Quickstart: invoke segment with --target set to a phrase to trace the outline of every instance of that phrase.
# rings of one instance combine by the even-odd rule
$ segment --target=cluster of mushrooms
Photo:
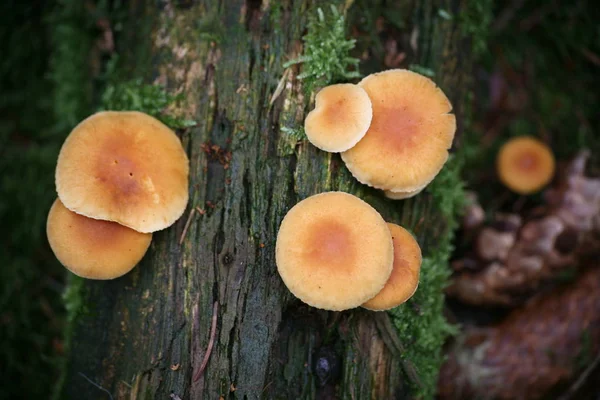
[[[400,226],[386,223],[380,214],[366,202],[350,194],[342,192],[326,192],[309,197],[295,205],[284,218],[279,229],[276,246],[276,262],[280,276],[290,291],[302,301],[316,308],[339,311],[362,306],[371,310],[388,310],[408,300],[417,289],[422,258],[419,245],[410,233]]]
[[[450,102],[440,88],[429,78],[405,69],[395,69],[369,75],[356,85],[348,84],[332,85],[321,90],[315,97],[315,109],[309,113],[305,121],[305,132],[310,142],[324,151],[341,153],[341,157],[352,174],[359,182],[385,191],[386,196],[393,199],[405,199],[418,194],[434,179],[448,159],[448,150],[452,144],[456,128],[456,119]]]
[[[169,227],[184,213],[188,200],[188,186],[189,164],[187,156],[177,135],[170,129],[155,118],[139,112],[99,112],[82,121],[69,135],[60,150],[55,174],[58,197],[50,209],[47,221],[47,234],[49,243],[58,260],[69,270],[79,276],[92,279],[112,279],[126,274],[142,259],[150,244],[153,232]]]
[[[429,78],[407,70],[397,69],[369,75],[357,85],[341,84],[325,87],[315,96],[315,109],[305,119],[305,132],[310,142],[323,151],[339,152],[348,169],[359,182],[383,190],[386,196],[393,199],[405,199],[418,194],[435,178],[447,160],[456,129],[456,122],[449,99]],[[339,311],[361,306],[375,311],[391,309],[408,300],[417,289],[422,258],[419,245],[410,233],[400,226],[386,223],[378,212],[359,198],[343,192],[328,192],[312,196],[296,204],[283,219],[277,238],[276,261],[279,274],[290,291],[302,301],[317,308]]]

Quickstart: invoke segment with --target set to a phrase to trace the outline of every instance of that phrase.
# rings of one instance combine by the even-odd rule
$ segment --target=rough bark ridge
[[[441,224],[427,225],[417,221],[433,217],[431,197],[426,194],[402,203],[386,200],[379,192],[360,186],[350,175],[337,155],[326,154],[279,131],[280,126],[301,125],[307,102],[293,72],[284,75],[283,62],[299,54],[308,12],[315,12],[312,1],[219,1],[215,0],[147,2],[130,2],[131,23],[125,31],[127,46],[122,61],[136,74],[145,74],[151,65],[154,80],[186,96],[186,107],[179,111],[200,122],[181,136],[191,160],[190,208],[174,226],[155,235],[150,251],[141,264],[126,277],[109,282],[85,282],[81,294],[85,306],[82,315],[75,320],[63,398],[103,398],[107,395],[81,377],[81,372],[111,392],[115,398],[142,399],[167,398],[291,398],[395,398],[403,392],[403,374],[388,345],[398,339],[386,337],[394,330],[377,329],[390,324],[386,315],[357,310],[341,313],[324,312],[306,307],[291,296],[277,275],[274,259],[275,238],[282,216],[300,199],[322,191],[341,190],[356,193],[380,210],[386,219],[413,228],[424,248],[435,243]],[[449,1],[435,6],[428,0],[403,4],[411,31],[407,33],[415,62],[425,63],[436,71],[436,81],[449,94],[461,122],[461,104],[464,99],[465,60],[459,57],[458,23],[436,17],[438,5],[457,14],[461,4]],[[192,381],[208,345],[213,303],[219,303],[215,344],[206,369],[197,383]],[[191,209],[197,207],[181,246],[179,242]],[[278,84],[284,85],[281,95],[271,101]]]

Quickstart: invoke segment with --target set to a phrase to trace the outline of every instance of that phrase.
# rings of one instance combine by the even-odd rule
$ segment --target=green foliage
[[[472,44],[472,50],[475,57],[478,58],[484,54],[488,48],[488,38],[490,27],[493,17],[493,0],[468,0],[463,11],[459,15],[459,25],[463,36],[469,38]]]
[[[428,68],[418,64],[410,64],[408,68],[410,70],[418,73],[425,76],[432,78],[435,76],[435,72],[430,68]]]
[[[286,127],[285,126],[280,129],[283,133],[287,134],[290,138],[291,139],[297,142],[306,139],[306,134],[303,127],[294,128]]]
[[[436,210],[446,224],[442,234],[438,239],[436,247],[428,249],[424,256],[421,271],[419,287],[410,302],[389,311],[392,319],[399,332],[400,339],[406,348],[405,358],[413,364],[422,383],[422,388],[413,387],[418,396],[427,399],[434,398],[439,370],[443,361],[442,347],[448,335],[456,334],[456,328],[448,323],[443,316],[444,297],[443,290],[451,273],[447,263],[453,251],[454,230],[458,227],[458,219],[465,205],[465,195],[464,184],[460,175],[463,163],[461,154],[452,157],[427,190],[432,195]]]
[[[55,8],[47,17],[47,24],[52,27],[51,34],[52,54],[50,60],[50,77],[54,84],[53,101],[53,108],[57,124],[56,129],[57,135],[63,135],[71,129],[89,113],[91,105],[91,95],[92,83],[89,64],[89,53],[93,43],[94,33],[93,20],[86,10],[86,3],[82,1],[64,0],[57,0]]]
[[[462,169],[465,163],[465,152],[462,148],[458,153],[450,155],[446,165],[432,183],[427,187],[427,191],[433,196],[434,203],[441,214],[448,221],[447,232],[452,233],[454,229],[458,227],[457,219],[462,213],[466,204],[465,187],[465,183],[461,177]]]
[[[197,30],[199,33],[199,39],[203,41],[213,42],[220,43],[225,35],[225,28],[222,23],[221,23],[217,13],[214,11],[210,11],[201,17],[197,22]]]
[[[197,122],[166,114],[166,108],[183,100],[183,95],[174,96],[158,85],[146,84],[139,78],[127,82],[114,84],[109,84],[106,88],[102,96],[102,110],[118,110],[139,111],[144,112],[158,119],[173,129],[184,128],[194,126]]]
[[[304,51],[303,55],[284,64],[284,68],[297,64],[303,63],[303,72],[298,76],[298,80],[303,80],[306,93],[310,94],[315,88],[338,82],[360,77],[358,70],[359,60],[350,56],[350,51],[354,48],[356,40],[352,39],[346,39],[346,23],[345,18],[334,5],[331,5],[330,13],[325,13],[321,8],[317,8],[317,13],[309,18],[307,34],[303,37],[304,43]]]

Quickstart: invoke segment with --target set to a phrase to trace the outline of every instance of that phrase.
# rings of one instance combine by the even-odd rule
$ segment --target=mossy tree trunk
[[[144,76],[185,97],[184,105],[175,111],[199,122],[197,126],[180,132],[191,161],[190,204],[184,216],[171,228],[155,234],[149,253],[131,274],[110,282],[85,281],[80,288],[82,308],[70,327],[72,334],[62,398],[106,399],[106,394],[82,377],[82,373],[121,399],[217,398],[308,398],[389,399],[408,393],[399,357],[400,346],[386,314],[355,310],[339,313],[320,311],[303,305],[288,292],[277,273],[274,258],[275,240],[279,223],[289,208],[301,199],[322,191],[341,190],[355,193],[375,206],[387,219],[412,228],[426,250],[434,244],[444,228],[427,193],[402,203],[386,200],[380,192],[360,186],[346,170],[338,155],[327,154],[280,131],[281,126],[300,127],[310,101],[303,93],[296,66],[286,73],[282,64],[300,53],[308,15],[316,9],[313,1],[190,0],[149,1],[131,1],[129,22],[124,25],[121,63],[131,76]],[[468,63],[456,20],[438,17],[440,7],[458,16],[460,1],[414,0],[394,6],[406,25],[396,30],[399,47],[405,49],[410,60],[427,66],[436,72],[436,80],[453,101],[460,125]],[[215,343],[206,370],[195,383],[192,378],[202,362],[209,341],[213,304],[218,302]],[[368,62],[374,71],[387,68],[375,57]],[[364,15],[367,24],[374,26],[379,15]],[[180,238],[192,209],[189,228],[180,245]],[[365,9],[355,3],[350,13]],[[437,218],[434,224],[422,223],[430,218]]]

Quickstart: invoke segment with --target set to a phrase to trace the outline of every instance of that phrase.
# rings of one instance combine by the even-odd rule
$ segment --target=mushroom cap
[[[113,222],[93,219],[69,211],[58,198],[50,209],[47,221],[47,235],[50,246],[58,260],[68,269],[75,274],[84,278],[104,280],[117,278],[129,272],[142,258],[150,245],[152,234],[139,232]]]
[[[497,170],[501,181],[510,189],[520,194],[530,194],[537,191],[550,182],[554,174],[555,168],[555,160],[552,152],[549,147],[540,141],[532,137],[521,136],[510,140],[501,147],[497,159]]]
[[[456,128],[456,120],[454,115],[450,113],[452,106],[440,88],[428,78],[408,70],[397,69],[369,75],[358,84],[365,89],[371,99],[373,110],[373,118],[369,129],[364,137],[357,145],[341,154],[342,158],[353,175],[360,182],[380,189],[398,191],[414,191],[433,179],[442,168],[448,157],[448,150],[452,144]]]
[[[365,90],[357,85],[349,84],[336,84],[324,88],[317,93],[315,101],[315,109],[308,114],[305,120],[305,131],[309,141],[319,149],[330,152],[341,152],[347,150],[356,145],[364,136],[370,125],[372,117],[372,110],[371,101]]]
[[[61,148],[56,169],[56,184],[58,195],[65,206],[75,212],[91,218],[113,221],[141,232],[152,232],[166,228],[176,221],[184,212],[188,199],[188,183],[189,163],[181,142],[174,132],[155,118],[139,112],[99,112],[82,121],[69,135]]]
[[[318,308],[339,311],[357,307],[374,296],[383,288],[391,273],[393,261],[393,246],[390,231],[380,214],[368,204],[355,196],[341,192],[327,192],[312,196],[296,204],[283,219],[278,234],[276,248],[276,261],[279,274],[290,291],[303,302]]]
[[[428,185],[431,182],[428,182],[428,183],[419,188],[416,189],[411,191],[396,191],[386,190],[384,191],[384,195],[388,198],[394,200],[401,200],[411,198],[417,195],[423,191]]]
[[[399,192],[389,191],[384,191],[384,195],[388,198],[394,200],[401,200],[411,198],[415,196],[421,192],[424,188],[423,186],[423,188],[412,191]]]
[[[422,260],[421,250],[417,242],[411,234],[404,228],[395,224],[387,223],[392,236],[394,249],[394,258],[393,269],[389,279],[383,289],[374,297],[362,305],[365,308],[375,311],[381,311],[390,309],[399,305],[407,301],[417,291]]]

